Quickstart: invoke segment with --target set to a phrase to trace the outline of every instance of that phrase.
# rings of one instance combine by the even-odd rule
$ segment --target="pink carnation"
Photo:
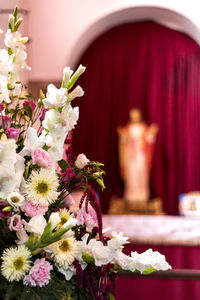
[[[39,165],[41,167],[46,168],[50,168],[48,167],[52,166],[52,161],[50,156],[47,151],[46,151],[41,148],[37,148],[39,149],[34,150],[32,156],[32,163],[35,164]]]
[[[98,226],[98,222],[96,213],[93,209],[89,208],[87,213],[84,207],[83,207],[77,211],[77,216],[78,222],[80,225],[84,225],[85,224],[88,228],[90,230],[94,229],[92,228]]]
[[[89,162],[91,160],[87,159],[88,158],[84,155],[86,154],[81,153],[83,154],[79,154],[75,162],[75,166],[80,169],[84,168]]]
[[[10,127],[11,123],[11,117],[5,116],[0,116],[0,127],[2,127],[6,129]]]
[[[23,207],[23,211],[24,210],[26,215],[32,217],[36,216],[37,215],[44,215],[48,209],[48,207],[46,206],[37,205],[33,205],[31,202],[27,201],[26,201]]]
[[[48,284],[50,279],[50,271],[54,269],[53,268],[51,264],[43,258],[41,259],[37,259],[35,262],[28,275],[25,276],[23,282],[25,285],[38,286],[42,287]]]
[[[15,141],[17,141],[20,133],[19,129],[13,128],[9,128],[6,130],[6,134],[9,139],[15,139]]]
[[[32,101],[27,101],[27,100],[23,102],[23,106],[29,106],[30,107],[32,111],[34,111],[36,107],[36,104]]]
[[[13,230],[16,231],[20,231],[22,228],[23,223],[24,225],[24,221],[22,220],[20,215],[16,214],[12,216],[8,219],[8,222],[9,228],[12,232]]]

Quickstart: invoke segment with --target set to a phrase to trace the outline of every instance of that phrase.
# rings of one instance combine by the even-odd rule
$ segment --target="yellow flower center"
[[[47,183],[45,182],[41,182],[37,184],[36,189],[37,193],[40,194],[44,195],[49,189],[49,187]]]
[[[63,225],[68,221],[69,217],[70,216],[63,216],[65,217],[61,217],[61,220],[60,225],[62,226]]]
[[[20,257],[18,258],[14,261],[14,266],[17,272],[18,271],[22,269],[24,264],[24,260]]]
[[[13,196],[12,198],[11,196],[11,200],[13,203],[17,203],[21,200],[17,197]]]
[[[64,252],[66,252],[70,251],[71,247],[69,242],[65,239],[66,240],[60,241],[59,245],[59,249]]]

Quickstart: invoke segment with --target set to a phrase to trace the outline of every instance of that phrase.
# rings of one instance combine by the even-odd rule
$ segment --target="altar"
[[[173,269],[200,269],[200,261],[199,257],[200,251],[200,218],[194,217],[168,216],[148,216],[126,215],[103,215],[104,228],[112,227],[112,231],[123,232],[124,236],[128,236],[131,243],[126,245],[125,250],[127,254],[133,251],[142,252],[151,247],[154,251],[159,251],[166,256],[167,261],[170,263]],[[128,277],[120,277],[117,282],[117,300],[125,299],[130,300],[134,299],[141,300],[189,300],[187,299],[198,300],[200,297],[200,281],[196,280],[165,279],[143,278],[133,278],[126,276]]]

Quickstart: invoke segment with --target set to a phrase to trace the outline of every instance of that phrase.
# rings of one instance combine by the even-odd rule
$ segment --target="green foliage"
[[[70,168],[70,165],[63,159],[59,161],[58,162],[58,163],[63,172],[66,172],[67,168]]]

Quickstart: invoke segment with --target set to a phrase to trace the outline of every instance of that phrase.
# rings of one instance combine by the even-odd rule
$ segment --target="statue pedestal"
[[[158,198],[152,199],[146,202],[136,201],[132,203],[127,203],[125,199],[116,197],[112,197],[111,200],[110,207],[108,213],[111,214],[127,214],[146,215],[163,215],[165,214],[162,208],[162,202],[160,198]]]

